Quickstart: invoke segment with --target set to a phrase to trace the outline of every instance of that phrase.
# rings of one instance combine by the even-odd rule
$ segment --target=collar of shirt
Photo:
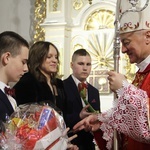
[[[10,86],[6,85],[4,82],[0,81],[0,88],[5,94],[4,89],[5,87],[10,88]]]
[[[78,87],[78,84],[82,82],[80,81],[72,74],[73,75],[71,75],[77,87]],[[82,102],[82,106],[85,107],[86,106],[82,98],[81,97]],[[86,96],[87,100],[88,98],[88,93]],[[86,80],[85,83],[87,84]]]
[[[82,82],[80,81],[72,74],[73,75],[71,75],[77,87],[78,87],[78,84]],[[87,84],[86,80],[84,83]]]
[[[139,69],[140,72],[143,72],[150,63],[150,55],[140,63],[138,64],[136,64]]]
[[[8,99],[10,102],[14,110],[16,109],[17,105],[16,100],[11,96],[6,94],[8,98]],[[11,87],[7,85],[1,81],[0,82],[0,89],[5,93],[4,89],[5,87],[9,88]]]

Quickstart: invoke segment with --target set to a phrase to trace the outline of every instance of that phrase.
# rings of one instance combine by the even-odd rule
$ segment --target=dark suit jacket
[[[68,78],[64,80],[64,86],[67,97],[67,111],[66,120],[65,120],[68,127],[72,128],[75,124],[81,120],[79,116],[79,114],[83,108],[81,99],[79,94],[78,89],[72,77],[70,75]],[[88,100],[90,104],[91,104],[94,109],[100,111],[100,102],[99,93],[97,89],[90,84],[88,84]],[[88,145],[88,142],[92,142],[93,141],[93,137],[91,133],[83,131],[82,131],[78,133],[78,137],[73,141],[75,144],[86,143],[84,144]]]
[[[6,115],[10,116],[14,111],[12,106],[6,95],[0,90],[0,120],[6,121],[5,120]]]
[[[47,83],[38,81],[29,71],[28,73],[24,74],[24,75],[20,80],[20,81],[16,83],[17,84],[13,87],[15,90],[15,98],[17,102],[18,105],[28,103],[35,102],[39,103],[43,101],[45,101],[53,107],[58,111],[60,111],[57,109],[59,109],[64,112],[65,111],[66,101],[66,96],[64,91],[63,82],[62,80],[58,79],[57,79],[56,83],[56,87],[58,92],[58,96],[54,97],[50,88]]]

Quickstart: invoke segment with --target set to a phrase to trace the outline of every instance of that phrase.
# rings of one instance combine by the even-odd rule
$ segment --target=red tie
[[[13,96],[15,96],[15,89],[12,89],[5,87],[4,90],[6,94]]]
[[[86,83],[82,82],[78,84],[78,88],[79,92],[83,90],[84,88],[87,89],[88,87],[88,85]]]

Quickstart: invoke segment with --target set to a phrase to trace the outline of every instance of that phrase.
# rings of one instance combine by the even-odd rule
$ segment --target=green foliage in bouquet
[[[97,113],[100,111],[96,111],[90,104],[87,100],[86,98],[87,88],[87,84],[86,84],[83,82],[82,82],[78,84],[78,88],[80,95],[83,100],[85,104],[85,105],[89,105],[88,110],[88,111],[93,113]]]

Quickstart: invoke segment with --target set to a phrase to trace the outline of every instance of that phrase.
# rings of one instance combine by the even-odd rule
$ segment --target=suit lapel
[[[91,88],[90,84],[88,84],[88,90],[87,88],[88,92],[88,100],[90,103],[92,99],[91,96],[91,94],[93,93],[89,92]]]
[[[13,112],[14,111],[12,106],[9,100],[6,95],[1,91],[3,90],[0,90],[0,99],[2,103],[3,101],[3,103],[8,110],[8,112]]]
[[[70,75],[69,77],[69,82],[70,86],[68,86],[72,89],[70,90],[73,91],[74,96],[77,97],[77,101],[78,101],[80,105],[82,105],[81,98],[79,94],[78,89],[72,77]]]

